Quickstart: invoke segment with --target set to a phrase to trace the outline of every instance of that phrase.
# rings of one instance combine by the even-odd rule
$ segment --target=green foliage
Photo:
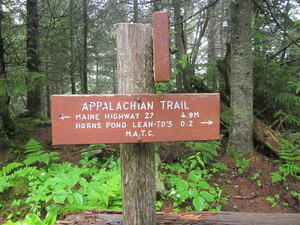
[[[41,148],[43,148],[41,144],[35,140],[34,139],[30,139],[25,148],[26,151],[24,152],[27,154],[27,158],[24,161],[25,165],[28,166],[38,162],[42,163],[46,163],[47,165],[52,161],[54,161],[60,159],[56,156],[60,154],[56,152],[53,152],[47,153]]]
[[[218,154],[218,149],[219,149],[221,145],[220,142],[216,141],[208,141],[206,142],[188,142],[186,143],[189,148],[194,151],[196,151],[196,154],[190,157],[189,160],[191,160],[194,167],[196,162],[201,163],[203,167],[204,166],[202,162],[207,163],[207,162],[212,160],[214,156],[217,156]]]
[[[195,210],[200,211],[206,210],[215,211],[221,211],[221,204],[225,203],[227,199],[222,197],[221,198],[222,190],[218,187],[213,187],[208,184],[205,177],[209,171],[204,171],[197,167],[197,168],[189,171],[188,176],[188,180],[185,180],[181,174],[176,175],[174,174],[166,174],[164,175],[168,185],[170,186],[170,190],[166,192],[174,201],[174,207],[180,207],[184,202],[188,201],[192,201],[193,206]]]
[[[245,173],[247,172],[247,168],[249,168],[250,159],[242,158],[240,159],[236,159],[236,163],[238,172],[241,173]]]
[[[294,145],[291,141],[285,140],[283,140],[283,143],[279,152],[278,151],[279,156],[279,160],[277,161],[279,164],[279,172],[274,172],[270,173],[272,178],[272,182],[283,181],[284,179],[285,181],[288,176],[297,176],[300,172],[300,167],[299,163],[300,159],[300,145]]]
[[[255,61],[254,68],[255,82],[255,88],[254,90],[255,96],[260,100],[256,102],[256,107],[261,109],[265,108],[267,104],[269,106],[269,110],[274,116],[274,118],[286,118],[285,123],[290,126],[299,127],[300,125],[300,98],[297,94],[299,90],[300,85],[299,80],[295,75],[300,67],[294,67],[285,65],[283,66],[277,62],[271,61],[264,57],[259,57],[257,56],[254,61]]]
[[[217,163],[213,163],[212,166],[214,168],[218,170],[220,169],[223,170],[228,170],[228,168],[225,164],[218,162]]]
[[[187,66],[189,62],[189,54],[187,53],[185,53],[182,58],[183,59],[179,60],[179,64],[181,65],[182,69],[185,69]]]
[[[48,125],[52,124],[51,123],[51,120],[48,118],[42,119],[38,118],[34,118],[30,117],[28,118],[24,118],[25,125],[27,125],[41,127]]]
[[[17,162],[13,162],[11,163],[6,166],[4,166],[0,172],[0,177],[4,177],[9,174],[14,170],[25,164]]]
[[[220,211],[223,203],[226,203],[226,198],[221,197],[222,191],[219,187],[211,187],[207,181],[211,177],[210,170],[205,168],[205,163],[212,159],[213,155],[217,155],[217,148],[219,148],[219,143],[215,142],[207,142],[203,143],[197,142],[189,142],[188,144],[192,149],[196,151],[205,149],[206,154],[199,155],[199,152],[180,163],[165,165],[162,167],[170,173],[165,172],[163,176],[169,188],[167,193],[174,201],[175,211],[178,211],[180,206],[187,201],[191,201],[194,209],[198,211],[208,210],[213,211]],[[215,163],[213,166],[217,172],[220,169],[228,169],[223,163]],[[188,174],[187,179],[184,179],[185,175],[183,174]]]
[[[156,92],[157,94],[166,93],[171,90],[174,86],[174,82],[171,78],[168,82],[156,82],[155,85]]]
[[[46,216],[44,220],[42,221],[39,216],[33,213],[28,213],[23,221],[14,222],[10,220],[9,220],[3,225],[51,225],[55,224],[57,217],[57,210],[53,209],[52,209],[48,211]]]
[[[50,218],[54,218],[52,209],[61,212],[73,210],[106,209],[121,209],[122,205],[121,196],[121,182],[120,161],[112,157],[105,163],[98,166],[98,159],[90,159],[88,155],[81,161],[81,165],[74,165],[69,162],[59,163],[55,163],[58,157],[54,154],[50,154],[43,150],[41,144],[31,138],[25,147],[26,157],[22,163],[13,162],[2,169],[0,176],[0,196],[9,191],[16,197],[11,205],[22,209],[22,213],[28,213],[27,208],[34,214],[28,214],[23,222],[31,220],[36,222],[36,224],[48,224],[52,221]],[[39,218],[46,209],[49,214],[42,222]],[[11,216],[19,216],[15,214]],[[34,222],[27,224],[35,224]]]
[[[262,186],[261,181],[257,178],[261,176],[260,175],[259,173],[254,173],[256,174],[252,174],[254,175],[250,178],[254,180],[255,180],[258,186],[261,187]]]
[[[280,198],[278,194],[277,194],[273,197],[268,196],[266,199],[268,201],[271,203],[272,203],[272,207],[278,207],[278,205],[276,201],[280,199],[278,198]]]
[[[4,79],[0,79],[0,95],[4,95],[8,93],[23,93],[33,89],[35,86],[35,84],[38,80],[40,83],[40,80],[45,80],[45,75],[38,73],[29,73],[26,71],[22,71],[15,73],[10,73],[8,77]]]

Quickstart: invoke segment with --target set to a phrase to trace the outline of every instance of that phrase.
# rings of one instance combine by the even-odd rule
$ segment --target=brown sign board
[[[52,124],[52,137],[54,145],[112,143],[131,143],[154,142],[185,141],[210,140],[215,140],[219,139],[220,121],[220,100],[219,94],[136,94],[132,95],[51,95]]]
[[[154,78],[156,82],[168,82],[170,79],[170,61],[169,38],[169,23],[168,14],[167,12],[159,11],[161,12],[157,12],[153,13],[152,17],[153,29],[153,47],[154,69]]]

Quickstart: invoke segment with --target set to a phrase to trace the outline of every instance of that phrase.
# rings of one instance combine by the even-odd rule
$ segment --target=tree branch
[[[170,24],[169,28],[172,27],[180,25],[186,22],[191,19],[198,14],[209,8],[213,6],[219,2],[219,0],[215,0],[214,2],[210,4],[203,7],[195,13],[184,20],[180,23],[171,25]]]
[[[277,51],[277,52],[270,56],[270,59],[273,59],[282,52],[291,46],[291,45],[296,44],[298,47],[297,43],[300,39],[300,37],[299,37],[295,40],[294,40],[290,38],[291,42]]]

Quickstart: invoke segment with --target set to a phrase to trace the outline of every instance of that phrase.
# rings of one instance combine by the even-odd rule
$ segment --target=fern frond
[[[25,148],[26,149],[25,153],[33,153],[39,151],[43,149],[42,145],[34,139],[30,139],[26,145]]]
[[[9,178],[7,177],[2,176],[4,177],[0,177],[0,193],[2,193],[5,189],[10,187],[14,185],[10,182],[9,183]]]
[[[289,162],[284,164],[279,167],[280,173],[281,171],[284,176],[285,177],[289,175],[295,175],[299,173],[300,173],[300,165],[299,167],[298,163],[293,162]]]
[[[5,176],[9,174],[14,170],[20,167],[21,166],[25,165],[24,164],[17,162],[13,162],[4,167],[2,169],[0,172],[0,176]]]
[[[279,167],[280,172],[283,174],[284,178],[285,177],[289,175],[295,175],[299,173],[300,173],[300,167],[299,163],[300,159],[300,153],[299,148],[300,150],[300,145],[294,145],[291,141],[285,140],[283,140],[283,143],[279,152],[278,151],[279,157],[283,162]]]
[[[43,146],[40,143],[33,139],[29,139],[31,140],[26,144],[25,149],[27,150],[24,152],[28,154],[26,160],[25,158],[24,163],[28,166],[38,162],[45,163],[48,165],[51,160],[57,160],[58,158],[59,157],[55,157],[60,153],[55,152],[47,153],[43,150]]]

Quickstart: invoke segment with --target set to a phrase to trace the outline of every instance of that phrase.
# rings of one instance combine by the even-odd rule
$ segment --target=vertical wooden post
[[[124,225],[152,225],[156,224],[156,210],[155,206],[156,202],[155,187],[155,153],[153,144],[138,143],[132,144],[121,144],[121,158],[122,180],[123,202],[123,211]],[[119,94],[142,94],[154,92],[153,71],[152,42],[152,28],[148,26],[140,24],[124,24],[117,25],[117,48],[118,90]]]

